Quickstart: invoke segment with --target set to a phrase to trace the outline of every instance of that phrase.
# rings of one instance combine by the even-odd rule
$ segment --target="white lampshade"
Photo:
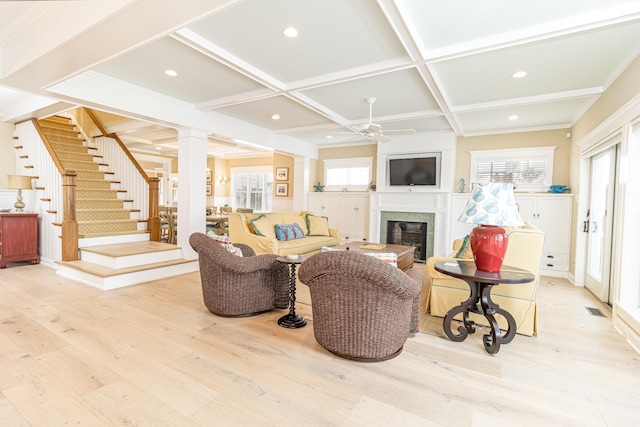
[[[32,178],[34,178],[30,176],[14,175],[7,175],[7,189],[17,189],[21,190],[23,189],[27,190],[28,189],[32,189]]]
[[[458,221],[476,224],[504,226],[522,226],[524,223],[517,209],[513,192],[513,185],[510,183],[489,183],[487,184],[479,184],[473,191],[470,196],[469,201],[459,218]]]

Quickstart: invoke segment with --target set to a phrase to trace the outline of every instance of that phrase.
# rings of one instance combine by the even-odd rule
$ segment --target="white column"
[[[185,258],[193,259],[198,257],[189,244],[189,236],[195,232],[206,232],[206,180],[207,158],[207,131],[191,128],[179,128],[178,133],[178,235],[177,245],[181,247]]]
[[[295,184],[293,198],[293,211],[308,210],[309,176],[309,157],[305,156],[294,156],[294,172],[293,181]]]

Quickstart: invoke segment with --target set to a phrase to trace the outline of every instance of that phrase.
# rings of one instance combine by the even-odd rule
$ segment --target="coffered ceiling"
[[[129,123],[115,120],[113,126],[133,149],[176,154],[178,128],[195,127],[209,132],[209,154],[230,157],[273,150],[301,154],[313,153],[316,147],[371,143],[360,131],[369,121],[369,97],[375,97],[372,116],[392,143],[405,137],[388,131],[413,128],[417,132],[452,132],[462,136],[536,130],[570,128],[640,51],[640,1],[618,0],[511,1],[491,0],[426,1],[422,0],[191,0],[185,3],[168,0],[90,0],[82,1],[0,1],[0,46],[1,50],[0,111],[5,122],[49,114],[80,105],[134,119]],[[289,26],[299,33],[294,39],[282,35]],[[516,71],[526,71],[526,77],[512,78]],[[174,70],[177,76],[166,76],[165,70]]]

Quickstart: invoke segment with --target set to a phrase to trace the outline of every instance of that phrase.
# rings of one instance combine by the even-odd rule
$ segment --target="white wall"
[[[13,138],[14,134],[15,126],[12,124],[0,122],[0,153],[7,153],[4,155],[0,156],[0,189],[5,189],[7,184],[6,175],[11,174],[15,174],[16,161],[15,156],[14,142]],[[4,204],[0,204],[0,207],[4,207]]]

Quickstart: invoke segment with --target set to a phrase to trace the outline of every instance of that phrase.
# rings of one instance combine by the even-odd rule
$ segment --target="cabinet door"
[[[516,195],[515,198],[519,213],[523,220],[528,222],[537,226],[536,207],[536,196]]]
[[[544,248],[545,252],[569,253],[570,247],[571,205],[571,198],[560,196],[543,196],[538,198],[536,225],[546,233]]]
[[[309,193],[309,210],[315,215],[327,217],[329,226],[331,228],[339,229],[339,199],[338,195],[327,194],[319,192],[317,193]]]
[[[330,228],[339,229],[340,221],[340,199],[338,195],[333,195],[327,194],[324,198],[324,211],[323,215],[328,218],[328,223]]]
[[[365,240],[368,235],[369,195],[341,195],[340,200],[339,226],[341,233],[341,238],[352,241],[359,240]]]

